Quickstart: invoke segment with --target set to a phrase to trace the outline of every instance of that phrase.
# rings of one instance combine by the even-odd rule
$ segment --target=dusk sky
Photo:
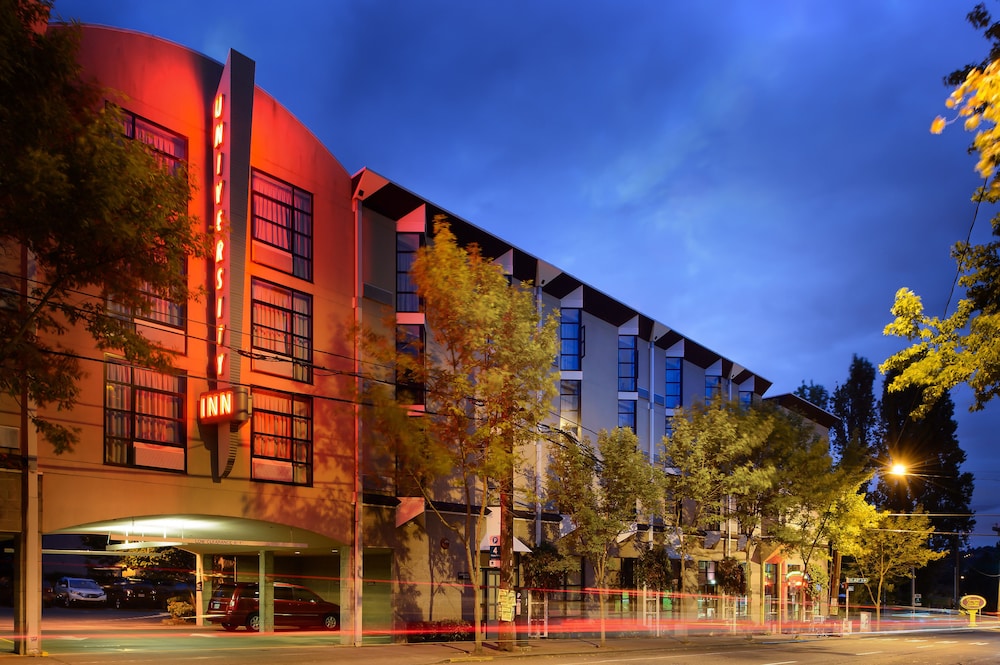
[[[964,20],[976,0],[729,0],[725,2],[533,0],[190,1],[56,0],[56,16],[150,33],[224,61],[231,47],[256,61],[256,83],[301,120],[352,173],[367,166],[420,196],[547,261],[773,382],[769,395],[792,392],[805,380],[833,389],[845,381],[853,353],[878,364],[904,344],[882,335],[897,288],[908,286],[921,296],[929,313],[941,316],[954,310],[952,243],[967,236],[976,210],[970,199],[978,181],[967,147],[971,138],[957,122],[938,137],[928,132],[933,116],[946,113],[943,75],[986,56],[989,43]],[[1000,449],[995,444],[1000,404],[970,415],[968,391],[953,393],[966,470],[976,475],[977,534],[989,534],[1000,519]],[[972,239],[986,239],[993,210],[980,210]],[[972,544],[995,544],[996,538],[974,538]]]

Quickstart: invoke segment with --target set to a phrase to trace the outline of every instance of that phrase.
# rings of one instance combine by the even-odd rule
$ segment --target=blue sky
[[[789,392],[809,380],[832,390],[846,379],[853,353],[877,364],[902,345],[882,336],[896,289],[906,285],[922,296],[929,313],[944,315],[955,270],[948,248],[967,234],[973,219],[974,161],[965,151],[970,139],[956,124],[939,137],[927,131],[934,116],[945,112],[943,75],[986,54],[988,44],[964,19],[974,0],[732,0],[711,4],[676,0],[584,1],[353,0],[349,1],[173,0],[168,3],[115,0],[56,0],[58,16],[152,33],[224,61],[230,47],[256,60],[257,83],[306,124],[351,173],[367,166],[433,202],[535,254],[774,382],[770,394]],[[1000,451],[994,443],[1000,404],[970,415],[967,391],[954,394],[961,443],[977,481],[978,534],[1000,520]],[[980,213],[973,238],[989,236],[989,214]]]

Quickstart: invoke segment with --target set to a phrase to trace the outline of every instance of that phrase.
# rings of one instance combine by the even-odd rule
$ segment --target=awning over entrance
[[[480,550],[485,552],[489,550],[491,536],[499,536],[500,532],[500,508],[487,508],[486,522],[485,527],[485,534],[480,543]],[[513,537],[514,552],[521,553],[530,553],[531,549],[524,543],[519,538]]]

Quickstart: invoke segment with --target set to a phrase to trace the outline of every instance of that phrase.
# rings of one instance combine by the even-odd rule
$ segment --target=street
[[[739,665],[834,665],[838,663],[864,665],[964,665],[999,662],[1000,634],[992,622],[981,628],[794,639],[789,636],[701,634],[609,640],[607,648],[599,648],[593,639],[533,639],[514,653],[499,652],[489,643],[481,655],[470,654],[472,643],[373,644],[357,647],[340,644],[340,634],[323,631],[282,631],[265,635],[243,632],[227,632],[214,627],[175,626],[162,623],[163,616],[154,612],[48,608],[43,618],[43,649],[49,661],[69,665],[153,663],[171,665],[197,661],[210,664],[271,665],[277,662],[292,662],[298,665],[346,664],[371,665],[430,665],[434,663],[514,659],[521,663],[545,663],[549,665],[704,665],[716,663]],[[19,658],[7,652],[12,635],[9,609],[0,607],[0,660]]]

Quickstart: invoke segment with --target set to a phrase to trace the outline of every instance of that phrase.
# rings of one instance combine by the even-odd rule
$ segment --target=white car
[[[56,602],[68,607],[76,605],[97,606],[102,607],[106,606],[107,598],[104,589],[93,579],[85,578],[63,577],[56,584],[54,590]]]

